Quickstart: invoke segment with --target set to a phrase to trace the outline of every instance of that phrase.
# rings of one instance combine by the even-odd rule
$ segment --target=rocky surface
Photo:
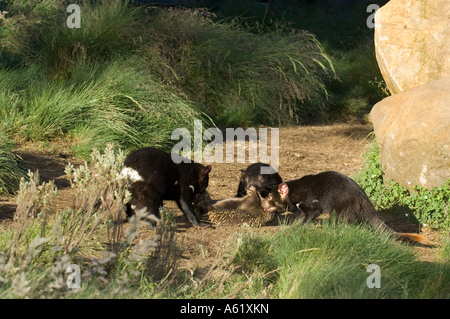
[[[377,61],[382,74],[391,93],[395,94],[424,84],[434,80],[450,77],[450,30],[449,26],[450,8],[450,1],[446,0],[392,0],[378,10],[375,16],[375,44]]]
[[[373,124],[375,133],[380,149],[380,156],[381,164],[385,167],[384,171],[386,179],[396,181],[401,185],[410,189],[416,184],[428,188],[442,185],[450,176],[450,77],[445,79],[433,81],[429,83],[386,98],[374,106],[370,114],[370,119]]]

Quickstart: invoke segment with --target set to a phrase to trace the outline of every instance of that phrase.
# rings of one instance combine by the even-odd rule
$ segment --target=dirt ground
[[[295,179],[306,175],[328,170],[335,170],[347,175],[351,176],[363,167],[362,155],[370,141],[368,134],[372,132],[372,126],[368,124],[334,124],[332,125],[308,126],[281,128],[279,132],[279,173],[284,180]],[[192,226],[173,202],[165,202],[164,207],[177,212],[176,220],[177,224],[177,237],[184,249],[180,267],[196,272],[205,271],[216,259],[226,241],[237,232],[250,231],[242,227],[218,226],[211,228],[196,228]],[[39,170],[42,181],[53,179],[58,189],[58,196],[55,202],[55,211],[68,207],[72,202],[72,194],[69,183],[65,178],[64,167],[70,162],[76,164],[73,159],[61,153],[51,155],[25,147],[18,150],[18,154],[23,158],[26,168],[33,170]],[[236,193],[241,169],[245,169],[250,163],[245,163],[228,163],[212,164],[212,170],[210,174],[210,183],[208,189],[213,199],[233,198]],[[415,247],[421,260],[434,261],[436,254],[436,249],[439,245],[439,237],[438,233],[425,229],[422,233],[426,238],[425,245]],[[0,198],[0,228],[7,227],[12,220],[15,208],[14,199],[10,197]],[[418,226],[394,216],[382,216],[395,231],[410,232],[418,232]],[[251,231],[277,232],[277,225],[258,228],[253,228]],[[245,147],[255,147],[257,146],[247,142]]]

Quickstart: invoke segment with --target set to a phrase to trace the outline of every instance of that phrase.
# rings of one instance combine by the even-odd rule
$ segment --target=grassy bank
[[[3,127],[11,136],[31,141],[51,141],[61,137],[71,142],[73,155],[86,158],[94,147],[101,148],[111,141],[123,149],[128,150],[150,145],[166,149],[171,145],[170,135],[172,130],[177,127],[192,128],[192,118],[204,119],[201,113],[185,99],[170,92],[148,73],[139,70],[138,64],[133,60],[115,60],[105,65],[94,63],[80,63],[71,70],[71,77],[65,81],[47,78],[43,69],[37,65],[22,69],[0,70],[0,84],[5,92],[4,96],[8,101],[0,111]],[[10,96],[15,97],[11,102]]]
[[[332,64],[314,35],[305,31],[287,28],[280,25],[278,29],[268,32],[256,32],[239,24],[237,20],[225,22],[214,22],[217,18],[208,12],[201,10],[168,10],[150,18],[148,25],[149,31],[155,44],[145,48],[145,60],[157,70],[159,76],[164,82],[181,90],[204,111],[221,125],[230,126],[246,126],[258,124],[279,125],[294,123],[304,123],[323,118],[327,108],[328,91],[324,82],[332,73]]]
[[[386,235],[376,233],[365,225],[356,226],[325,219],[321,227],[310,225],[294,225],[283,228],[273,236],[244,235],[235,261],[247,275],[251,274],[255,280],[245,293],[252,293],[255,298],[263,290],[268,291],[268,296],[274,298],[445,298],[449,298],[448,285],[450,277],[450,268],[443,258],[442,263],[428,264],[418,261],[411,248],[400,245]],[[368,268],[372,263],[380,267],[381,285],[378,289],[368,287],[367,280],[371,273]]]
[[[313,34],[295,29],[281,27],[271,32],[253,32],[234,21],[215,22],[212,14],[205,10],[173,9],[155,9],[147,10],[143,7],[132,7],[121,1],[98,1],[95,5],[82,1],[83,26],[78,29],[69,29],[65,24],[65,7],[53,1],[16,1],[11,2],[7,18],[2,21],[4,31],[0,35],[0,45],[3,63],[15,68],[37,64],[43,67],[46,76],[60,81],[71,81],[80,63],[86,65],[93,64],[97,67],[103,67],[119,58],[123,60],[131,57],[142,62],[138,67],[150,73],[171,93],[188,98],[192,106],[206,113],[220,124],[227,125],[280,124],[306,122],[312,119],[321,119],[326,109],[328,92],[323,82],[332,70],[332,65],[322,47]],[[138,77],[134,85],[143,85],[143,79]]]

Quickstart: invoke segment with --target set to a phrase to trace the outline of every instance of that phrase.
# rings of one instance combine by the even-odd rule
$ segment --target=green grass
[[[176,142],[170,139],[173,129],[184,127],[193,132],[193,119],[202,119],[205,126],[212,124],[183,93],[163,84],[154,73],[152,65],[147,65],[137,53],[147,41],[149,36],[144,27],[144,9],[133,7],[122,1],[102,1],[92,4],[88,1],[80,2],[83,24],[81,29],[68,29],[65,23],[66,15],[64,3],[56,1],[16,0],[8,3],[8,17],[0,22],[3,28],[0,34],[0,105],[0,126],[11,139],[32,141],[38,143],[64,140],[71,145],[73,155],[86,159],[94,148],[103,148],[109,143],[128,151],[149,145],[167,150]]]
[[[441,252],[441,255],[443,259],[447,262],[450,262],[450,238],[448,238],[444,241],[443,246],[443,248]]]
[[[173,85],[182,91],[204,111],[221,124],[231,126],[247,126],[256,123],[274,125],[290,123],[303,123],[323,117],[327,105],[328,91],[323,82],[332,72],[332,64],[322,47],[313,34],[281,26],[275,31],[254,33],[251,29],[240,26],[235,20],[215,22],[209,13],[199,10],[162,10],[150,18],[147,25],[154,43],[145,49],[146,59],[153,65],[164,82]]]
[[[38,62],[46,67],[51,76],[66,78],[68,70],[80,61],[107,61],[118,56],[130,56],[136,46],[135,42],[138,38],[140,31],[139,15],[143,11],[129,6],[127,1],[99,1],[95,4],[88,1],[78,1],[82,18],[82,27],[70,29],[66,25],[67,14],[66,10],[67,4],[61,1],[45,0],[15,0],[10,2],[8,9],[8,19],[4,20],[5,33],[0,33],[1,47],[7,61],[9,55],[22,58],[22,62],[27,64]]]
[[[365,121],[364,117],[371,109],[373,105],[388,95],[387,89],[376,61],[373,34],[374,30],[367,27],[366,23],[371,13],[366,12],[368,4],[378,4],[381,8],[388,0],[367,0],[353,1],[337,0],[308,2],[304,1],[273,1],[266,3],[250,0],[234,1],[206,1],[205,5],[213,8],[219,19],[232,19],[237,16],[241,25],[250,25],[264,32],[272,32],[280,23],[295,28],[308,31],[315,35],[322,44],[325,52],[332,61],[336,72],[336,76],[325,81],[326,87],[330,94],[326,110],[321,120],[348,120]]]
[[[253,28],[246,28],[233,21],[214,22],[211,14],[204,10],[156,9],[146,13],[143,8],[133,7],[122,1],[101,1],[96,4],[82,3],[83,20],[81,29],[70,29],[65,26],[64,7],[51,1],[38,2],[34,0],[26,3],[14,0],[7,19],[3,23],[10,31],[0,34],[0,49],[3,53],[3,64],[16,66],[22,64],[29,66],[38,64],[44,67],[47,77],[64,81],[73,78],[73,71],[80,63],[104,64],[119,58],[123,59],[132,57],[145,62],[139,66],[158,76],[158,80],[169,90],[178,95],[185,96],[199,109],[205,112],[218,123],[225,126],[247,126],[255,124],[305,123],[322,118],[327,108],[328,91],[324,83],[325,79],[331,75],[333,67],[330,60],[313,34],[280,25],[270,32],[253,32]],[[11,63],[18,60],[22,63]]]
[[[228,254],[218,257],[217,270],[202,280],[187,272],[176,272],[181,250],[174,237],[174,225],[169,221],[158,230],[159,240],[153,238],[130,245],[137,235],[136,225],[123,237],[114,237],[113,232],[123,231],[109,214],[112,210],[122,212],[127,190],[120,186],[121,194],[108,188],[115,179],[122,160],[91,161],[100,165],[75,184],[79,207],[59,211],[54,218],[47,216],[53,184],[39,185],[36,180],[18,182],[23,173],[18,158],[13,155],[14,141],[27,140],[38,143],[49,143],[62,139],[70,143],[74,156],[88,159],[93,148],[102,149],[110,143],[126,151],[149,145],[165,149],[171,148],[170,134],[176,128],[184,127],[193,132],[193,119],[202,119],[206,127],[210,125],[209,117],[220,126],[243,126],[265,124],[307,123],[333,116],[359,117],[370,109],[371,104],[385,95],[383,83],[379,77],[365,23],[365,0],[359,8],[358,19],[337,0],[336,6],[317,3],[306,8],[304,4],[279,12],[259,3],[247,1],[222,6],[216,16],[203,10],[157,9],[147,11],[118,1],[82,2],[82,28],[70,30],[65,25],[66,12],[63,2],[48,0],[14,0],[8,2],[6,19],[0,20],[0,192],[18,192],[19,205],[11,227],[0,230],[0,298],[124,298],[128,297],[221,298],[228,297],[259,298],[449,298],[449,242],[445,240],[436,263],[419,261],[412,248],[396,242],[385,234],[377,234],[365,225],[354,226],[326,220],[322,227],[307,225],[281,226],[277,234],[263,235],[248,232],[234,236],[238,243],[230,241]],[[448,188],[426,191],[421,189],[411,195],[396,187],[384,188],[381,170],[374,154],[359,181],[379,209],[399,203],[418,216],[420,222],[448,228]],[[65,286],[66,268],[69,263],[81,264],[91,275],[84,278],[82,290],[70,290]],[[366,284],[368,264],[381,266],[381,289],[368,289]],[[229,17],[242,6],[249,8],[237,19]],[[333,68],[341,81],[333,81]]]
[[[7,193],[13,193],[18,189],[20,178],[25,176],[24,170],[21,165],[21,160],[19,156],[15,155],[12,151],[14,144],[4,132],[0,132],[0,194]]]
[[[327,116],[330,119],[355,120],[364,120],[365,115],[369,113],[374,105],[390,94],[382,77],[375,57],[375,50],[372,42],[366,41],[360,45],[348,50],[337,50],[327,49],[331,54],[339,81],[328,81],[326,84],[332,95],[330,99],[330,107]]]
[[[80,64],[72,70],[72,77],[68,81],[50,80],[43,76],[39,67],[9,70],[0,70],[0,86],[6,96],[16,97],[0,110],[2,123],[10,134],[30,141],[51,141],[52,139],[64,137],[72,141],[74,154],[83,157],[88,156],[94,147],[103,148],[108,142],[114,142],[116,146],[128,150],[150,145],[166,149],[171,145],[170,135],[173,129],[180,127],[192,128],[192,118],[198,118],[207,121],[189,102],[167,90],[147,73],[138,70],[137,64],[131,60],[115,60],[106,65],[96,64]],[[23,87],[28,87],[24,92]]]
[[[147,11],[143,8],[130,6],[127,2],[118,1],[81,2],[82,24],[81,29],[68,29],[65,24],[65,6],[57,1],[17,0],[8,3],[6,19],[1,19],[0,46],[0,119],[0,125],[11,139],[45,143],[57,140],[69,141],[75,156],[86,158],[94,147],[101,148],[110,142],[127,151],[150,145],[168,150],[176,142],[169,139],[174,128],[186,128],[193,132],[193,119],[201,119],[206,128],[216,123],[220,126],[278,125],[284,123],[303,123],[322,118],[327,106],[328,92],[323,80],[332,73],[332,64],[313,34],[280,26],[271,33],[256,33],[232,21],[214,22],[210,14],[203,10],[158,9]]]
[[[400,244],[385,234],[376,233],[365,225],[351,225],[331,220],[325,220],[322,227],[315,227],[310,224],[282,227],[275,235],[265,236],[252,234],[244,235],[234,262],[242,267],[247,276],[253,276],[256,286],[261,286],[255,292],[250,288],[245,293],[255,293],[263,288],[270,289],[269,297],[274,298],[403,298],[449,298],[450,267],[448,263],[428,263],[419,261],[410,247]],[[381,288],[368,288],[366,282],[370,274],[367,270],[369,264],[377,264],[381,270]],[[271,273],[268,277],[260,275]]]

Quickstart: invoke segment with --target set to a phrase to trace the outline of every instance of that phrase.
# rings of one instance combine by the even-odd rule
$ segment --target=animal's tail
[[[425,237],[421,235],[413,233],[402,233],[396,232],[385,223],[382,219],[378,217],[373,205],[368,198],[361,200],[361,206],[363,215],[365,218],[375,230],[382,232],[387,232],[393,234],[396,238],[406,242],[413,242],[420,243],[424,241]]]
[[[406,241],[420,243],[424,241],[425,239],[426,238],[422,235],[413,233],[402,233],[394,232],[394,235],[401,240]]]

